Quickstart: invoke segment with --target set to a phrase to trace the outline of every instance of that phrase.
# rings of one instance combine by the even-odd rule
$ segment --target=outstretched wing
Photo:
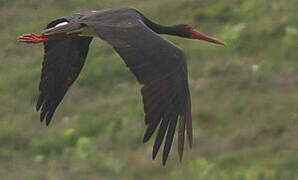
[[[72,38],[63,39],[59,40],[55,40],[44,42],[44,58],[42,66],[42,72],[39,86],[39,90],[40,94],[37,103],[36,108],[38,112],[41,107],[40,122],[46,117],[46,123],[48,126],[57,107],[63,98],[69,88],[78,76],[84,64],[92,37],[74,37]],[[63,22],[67,22],[68,20],[63,18],[54,21],[49,24],[46,28],[54,27],[58,24]]]
[[[168,41],[164,39],[147,27],[139,16],[134,12],[125,11],[124,13],[118,12],[110,12],[105,17],[101,14],[83,18],[79,22],[88,26],[102,39],[106,41],[113,46],[113,47],[122,58],[140,83],[144,85],[141,92],[143,97],[144,109],[146,115],[145,120],[147,127],[143,142],[147,142],[159,125],[159,127],[153,149],[153,159],[155,158],[167,131],[163,154],[163,164],[165,164],[172,145],[175,130],[178,119],[180,117],[178,136],[178,148],[180,159],[182,158],[184,142],[184,134],[186,126],[190,147],[192,143],[192,133],[191,116],[190,97],[187,74],[186,59],[183,52],[178,48]]]

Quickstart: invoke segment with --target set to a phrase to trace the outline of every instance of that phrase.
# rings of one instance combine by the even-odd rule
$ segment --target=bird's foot
[[[21,36],[18,37],[18,41],[20,42],[29,43],[39,43],[44,42],[49,40],[51,39],[47,37],[49,36],[43,35],[38,35],[34,33],[30,34],[25,34]]]

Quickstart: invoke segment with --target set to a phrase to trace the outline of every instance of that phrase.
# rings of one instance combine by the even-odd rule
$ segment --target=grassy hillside
[[[298,180],[298,45],[298,31],[297,0],[282,1],[278,0],[225,0],[221,1],[209,0],[125,0],[121,1],[113,0],[62,0],[0,0],[0,170],[0,177],[7,179],[43,180],[148,179],[161,179],[244,180]],[[93,40],[86,65],[78,79],[70,90],[57,110],[51,125],[47,127],[39,122],[39,114],[35,112],[34,107],[38,94],[38,88],[43,53],[42,45],[27,45],[16,42],[17,36],[25,33],[38,32],[49,22],[59,17],[85,10],[100,9],[112,7],[134,7],[156,22],[168,25],[185,23],[189,24],[202,32],[229,43],[226,48],[199,41],[163,36],[183,49],[188,59],[194,130],[194,149],[186,148],[182,164],[178,160],[176,139],[166,167],[162,167],[159,155],[156,161],[151,161],[152,140],[146,144],[141,143],[145,129],[143,108],[140,91],[140,86],[117,54],[109,46],[99,39]]]

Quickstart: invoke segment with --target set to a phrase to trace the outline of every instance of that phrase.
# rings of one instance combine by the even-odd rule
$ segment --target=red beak
[[[198,32],[191,28],[189,31],[191,32],[191,37],[189,38],[193,39],[197,39],[206,41],[217,44],[222,45],[226,46],[225,45],[227,44],[223,42],[207,36],[208,35],[201,34],[203,33]]]

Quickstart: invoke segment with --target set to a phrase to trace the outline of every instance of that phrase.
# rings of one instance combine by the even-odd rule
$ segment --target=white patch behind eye
[[[69,23],[67,22],[63,22],[58,24],[54,27],[57,27],[65,25]]]

